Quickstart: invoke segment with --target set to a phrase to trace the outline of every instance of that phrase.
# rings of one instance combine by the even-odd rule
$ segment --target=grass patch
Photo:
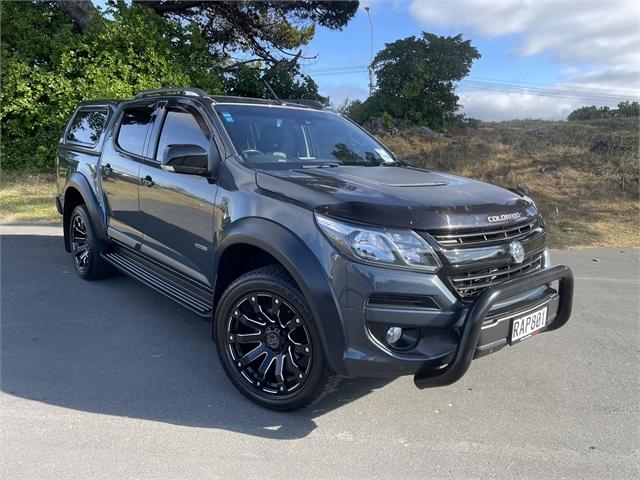
[[[7,173],[3,171],[0,183],[0,223],[36,223],[55,224],[61,222],[61,217],[57,212],[54,202],[54,198],[56,194],[55,176],[50,174],[20,174],[12,172]]]

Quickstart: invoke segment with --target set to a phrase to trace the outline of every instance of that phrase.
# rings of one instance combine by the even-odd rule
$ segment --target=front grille
[[[465,271],[458,273],[449,277],[450,282],[460,297],[467,299],[476,297],[488,287],[499,284],[512,278],[541,269],[542,265],[542,252],[527,257],[521,264],[505,264],[497,266],[488,266]]]
[[[436,242],[444,249],[474,247],[474,248],[499,244],[525,235],[537,229],[540,225],[539,220],[536,218],[532,219],[526,219],[525,221],[510,225],[487,229],[472,229],[449,232],[436,232],[430,233]]]

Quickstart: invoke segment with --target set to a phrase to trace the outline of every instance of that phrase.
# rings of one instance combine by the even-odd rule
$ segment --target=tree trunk
[[[79,28],[83,30],[89,25],[92,15],[97,12],[95,7],[90,0],[73,1],[65,0],[59,0],[58,4],[61,10],[70,17]]]

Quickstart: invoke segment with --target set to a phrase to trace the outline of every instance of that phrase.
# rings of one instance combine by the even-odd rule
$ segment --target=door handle
[[[103,172],[106,177],[111,176],[113,170],[109,163],[107,163],[103,168]]]
[[[141,182],[144,186],[149,187],[151,187],[155,185],[155,182],[153,181],[151,176],[148,175],[142,179]]]

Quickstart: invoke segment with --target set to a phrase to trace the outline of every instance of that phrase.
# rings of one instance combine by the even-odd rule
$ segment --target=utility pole
[[[373,26],[370,14],[370,7],[366,5],[365,9],[369,20],[371,34],[370,49],[370,63],[368,67],[369,81],[369,96],[372,96],[374,87],[374,78],[373,65],[372,67],[373,62],[374,42],[374,33]]]

